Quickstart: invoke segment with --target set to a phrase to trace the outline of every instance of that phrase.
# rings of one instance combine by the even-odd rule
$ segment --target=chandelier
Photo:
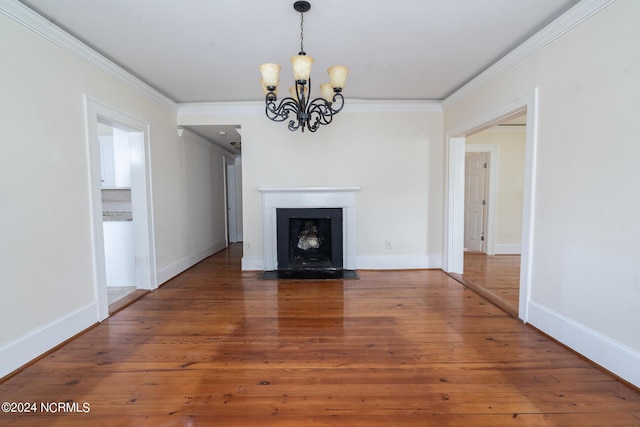
[[[262,76],[261,83],[265,96],[266,114],[269,119],[276,122],[283,122],[293,116],[288,125],[289,130],[294,131],[301,129],[304,133],[305,127],[314,132],[321,126],[331,123],[333,116],[341,111],[344,105],[344,99],[342,93],[348,71],[347,67],[338,65],[330,67],[328,71],[330,82],[321,84],[320,89],[321,97],[311,100],[310,95],[311,78],[310,77],[311,69],[314,59],[304,53],[304,13],[310,10],[311,4],[306,1],[296,1],[293,6],[296,11],[300,13],[300,51],[298,55],[291,57],[294,76],[294,85],[289,90],[291,96],[283,99],[276,106],[279,80],[280,65],[272,63],[266,63],[259,66]]]

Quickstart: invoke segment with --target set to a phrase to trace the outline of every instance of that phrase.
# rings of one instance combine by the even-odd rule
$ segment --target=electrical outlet
[[[391,242],[389,241],[385,241],[385,249],[387,250],[391,250],[392,248]]]
[[[247,250],[250,250],[251,248],[251,244],[250,242],[246,242],[245,245]]]

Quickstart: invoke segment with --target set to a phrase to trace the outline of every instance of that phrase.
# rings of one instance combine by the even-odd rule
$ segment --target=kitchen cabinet
[[[102,188],[131,188],[131,154],[127,132],[113,128],[113,135],[103,135],[99,136],[101,164],[101,172]]]
[[[116,188],[115,169],[114,148],[113,137],[111,136],[99,136],[101,168],[101,176],[102,188]]]
[[[103,225],[105,256],[107,286],[135,286],[136,282],[134,238],[133,225],[133,221],[104,221]]]

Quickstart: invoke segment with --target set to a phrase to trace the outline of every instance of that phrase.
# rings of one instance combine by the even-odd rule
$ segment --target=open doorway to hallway
[[[465,175],[464,272],[462,277],[469,286],[473,287],[514,316],[518,316],[520,281],[522,222],[526,137],[526,111],[480,132],[467,136],[465,142]]]
[[[466,145],[467,138],[486,129],[496,126],[526,113],[524,171],[522,198],[522,217],[521,221],[519,291],[519,302],[516,316],[527,323],[530,306],[530,290],[532,263],[533,220],[535,212],[534,186],[535,188],[538,109],[538,89],[532,91],[500,107],[486,111],[460,122],[458,126],[447,131],[445,219],[445,229],[443,269],[457,279],[463,282],[464,266],[464,194],[465,184],[464,169]],[[487,251],[491,250],[492,232],[490,206],[489,210],[489,223],[487,231]],[[493,197],[489,193],[489,201]]]
[[[222,166],[224,171],[225,192],[224,197],[225,208],[227,212],[225,219],[227,245],[243,241],[242,200],[242,128],[241,124],[219,124],[217,125],[181,125],[179,129],[191,132],[208,141],[219,148],[224,157]]]

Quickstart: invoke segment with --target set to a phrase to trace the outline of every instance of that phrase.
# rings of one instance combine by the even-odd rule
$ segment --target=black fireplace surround
[[[343,208],[276,208],[276,220],[277,272],[264,272],[263,278],[320,279],[340,279],[357,277],[354,271],[344,270],[343,255]]]

